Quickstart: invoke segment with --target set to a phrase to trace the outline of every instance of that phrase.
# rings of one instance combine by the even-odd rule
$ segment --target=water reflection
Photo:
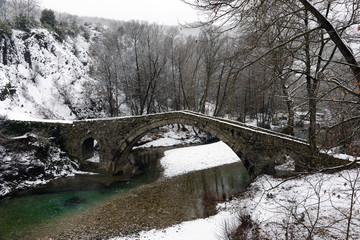
[[[213,208],[215,202],[229,200],[234,195],[244,190],[250,182],[250,178],[244,166],[240,162],[218,167],[189,174],[178,180],[184,184],[179,184],[183,189],[180,191],[185,191],[198,197],[198,200],[193,202],[192,206],[185,209],[186,213],[188,219],[201,218],[206,217],[215,213]]]

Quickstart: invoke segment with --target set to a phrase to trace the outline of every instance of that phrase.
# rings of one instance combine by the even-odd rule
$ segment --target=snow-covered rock
[[[51,180],[61,177],[69,176],[73,176],[79,167],[77,162],[72,160],[63,152],[53,144],[47,143],[42,145],[36,138],[29,139],[23,138],[21,143],[17,142],[12,142],[8,144],[16,144],[18,150],[14,151],[11,147],[6,148],[0,145],[0,198],[17,190],[21,190],[41,184],[45,184]]]
[[[14,29],[11,38],[7,37],[2,37],[0,43],[0,113],[11,119],[21,119],[19,120],[38,118],[45,119],[76,119],[77,115],[82,116],[85,114],[83,109],[87,109],[89,96],[84,86],[91,86],[94,80],[89,75],[89,68],[91,61],[89,50],[90,43],[80,35],[74,38],[68,37],[63,41],[57,40],[55,36],[46,29],[33,29],[29,32],[25,32]]]

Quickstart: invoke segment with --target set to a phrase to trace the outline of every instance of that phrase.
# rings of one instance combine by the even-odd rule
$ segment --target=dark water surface
[[[53,181],[30,192],[26,192],[24,196],[14,197],[0,203],[0,240],[7,239],[22,239],[28,231],[66,216],[78,214],[86,210],[99,205],[134,188],[154,182],[159,178],[161,171],[159,160],[162,155],[164,150],[158,149],[151,151],[144,150],[136,152],[134,156],[137,162],[142,162],[142,166],[143,174],[128,181],[124,182],[118,177],[103,177],[95,175],[80,175]],[[219,200],[228,198],[233,194],[245,189],[250,180],[248,175],[244,167],[239,164],[227,165],[213,170],[201,171],[189,180],[189,176],[185,182],[186,189],[181,191],[192,192],[207,193],[212,192],[212,196]],[[201,205],[202,200],[199,200],[197,206],[188,206],[187,211],[191,218],[205,217],[204,209]]]

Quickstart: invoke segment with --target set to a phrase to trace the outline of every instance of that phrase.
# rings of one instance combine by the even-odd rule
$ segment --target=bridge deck
[[[228,119],[210,116],[186,110],[187,111],[179,111],[185,114],[193,115],[197,116],[201,118],[208,119],[216,121],[223,123],[227,123],[227,124],[245,129],[252,132],[257,133],[269,135],[296,142],[308,145],[307,141],[304,139],[299,138],[289,135],[274,131],[268,129],[255,126],[240,122]]]

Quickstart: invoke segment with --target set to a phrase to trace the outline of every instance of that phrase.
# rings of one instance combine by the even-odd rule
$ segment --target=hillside
[[[89,75],[89,68],[91,61],[89,53],[90,42],[80,35],[74,38],[68,37],[63,41],[57,40],[55,35],[44,29],[33,29],[29,32],[14,30],[11,37],[3,36],[1,40],[0,51],[0,114],[10,119],[32,119],[36,118],[47,119],[73,119],[94,116],[89,109],[90,99],[94,98],[89,88],[85,89],[84,86],[92,86],[94,81]],[[90,39],[99,33],[89,24],[88,29],[91,36]]]
[[[45,29],[36,28],[28,32],[13,30],[11,37],[2,34],[0,45],[0,119],[28,120],[35,119],[72,119],[101,116],[101,110],[96,114],[91,105],[92,98],[96,100],[96,95],[92,94],[91,88],[95,80],[89,76],[89,68],[92,60],[89,54],[90,42],[80,35],[73,38],[68,36],[61,42],[55,34]],[[27,128],[20,128],[14,133],[5,121],[0,121],[0,197],[19,189],[23,189],[41,183],[45,183],[52,179],[72,175],[79,167],[77,162],[68,158],[51,139],[51,133],[27,132]],[[87,25],[90,38],[95,37],[98,33],[92,25]]]

